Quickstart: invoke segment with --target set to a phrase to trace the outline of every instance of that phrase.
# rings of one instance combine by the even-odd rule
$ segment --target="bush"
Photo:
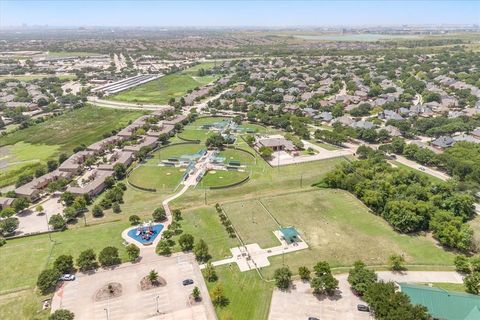
[[[103,267],[109,266],[116,265],[121,263],[121,259],[120,259],[118,254],[118,250],[116,247],[109,246],[107,247],[103,248],[98,257],[98,259],[100,263]]]
[[[2,236],[13,234],[18,227],[19,224],[19,220],[15,217],[10,217],[0,221],[0,235],[4,235]]]
[[[281,267],[283,268],[276,269],[274,273],[274,277],[276,286],[280,289],[287,289],[290,285],[292,273],[288,267]]]
[[[94,207],[92,209],[92,216],[98,218],[103,216],[104,215],[103,212],[102,208],[98,205],[94,205]]]
[[[182,234],[179,239],[178,242],[183,252],[184,251],[188,251],[192,250],[194,243],[194,238],[192,235],[188,234]]]
[[[0,236],[0,247],[4,246],[6,243],[6,241],[4,237]]]
[[[480,272],[472,272],[471,274],[467,275],[464,279],[464,284],[467,292],[473,294],[478,295],[480,292]]]
[[[302,280],[308,280],[310,279],[310,275],[311,271],[306,267],[305,266],[301,266],[298,271],[299,275]]]
[[[37,286],[41,292],[43,294],[47,294],[53,291],[54,290],[59,278],[60,274],[57,270],[53,269],[47,269],[42,271],[38,277],[37,282]]]
[[[200,239],[194,247],[194,253],[196,258],[198,262],[203,263],[207,262],[211,257],[209,254],[208,249],[208,247],[206,243],[203,239]]]
[[[88,249],[80,253],[79,257],[77,259],[77,267],[78,267],[80,271],[86,271],[95,269],[98,265],[96,259],[96,255],[93,250],[94,249]]]
[[[68,310],[64,309],[58,309],[50,315],[48,319],[51,320],[73,320],[74,318],[74,313]]]
[[[405,266],[404,265],[405,261],[403,256],[394,254],[389,256],[388,261],[389,269],[393,271],[401,271],[406,270]]]
[[[213,282],[217,281],[218,277],[215,270],[213,265],[209,262],[208,262],[204,270],[205,278],[208,282]]]
[[[152,214],[152,217],[155,222],[161,222],[166,220],[167,218],[166,213],[163,207],[158,207],[160,208],[156,208]]]
[[[116,202],[115,201],[112,205],[112,209],[114,213],[120,213],[121,211],[120,205]]]
[[[457,255],[454,260],[454,262],[456,269],[457,272],[468,274],[471,272],[470,265],[469,261],[467,257],[463,255]]]
[[[134,244],[132,243],[127,246],[126,247],[126,251],[129,258],[129,261],[133,262],[134,261],[139,257],[140,249]]]
[[[137,215],[131,215],[129,218],[129,223],[130,221],[131,225],[135,225],[139,224],[141,220],[139,216]]]
[[[156,249],[156,253],[160,255],[170,255],[171,253],[171,249],[169,243],[165,240],[160,240],[157,244]]]
[[[69,273],[73,270],[74,266],[73,257],[70,255],[60,255],[54,262],[54,267],[58,272],[62,274]]]
[[[213,305],[215,306],[222,307],[226,306],[229,302],[228,298],[224,295],[224,290],[221,284],[217,284],[212,290],[211,296]]]
[[[61,230],[65,228],[66,226],[66,222],[64,218],[59,214],[54,214],[56,215],[52,215],[49,220],[49,224],[53,227],[54,230]]]

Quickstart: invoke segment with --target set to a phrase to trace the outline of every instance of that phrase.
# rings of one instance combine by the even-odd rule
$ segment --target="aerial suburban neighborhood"
[[[472,1],[206,1],[4,1],[0,5],[0,319],[54,320],[90,319],[319,320],[479,320],[480,316],[480,3]]]

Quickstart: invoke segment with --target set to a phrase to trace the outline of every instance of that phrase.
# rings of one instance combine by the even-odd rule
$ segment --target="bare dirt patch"
[[[157,281],[151,282],[148,278],[148,276],[146,276],[142,278],[140,282],[140,289],[143,291],[149,290],[154,288],[161,287],[166,285],[166,280],[161,277],[158,277]]]
[[[122,286],[120,283],[116,282],[112,282],[106,284],[95,293],[94,298],[96,302],[105,300],[118,297],[122,295],[123,289],[122,291]]]

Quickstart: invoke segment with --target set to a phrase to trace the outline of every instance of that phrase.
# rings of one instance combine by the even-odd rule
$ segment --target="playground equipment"
[[[135,235],[138,237],[142,238],[143,240],[148,241],[156,234],[156,231],[154,230],[151,222],[145,222],[137,227]]]

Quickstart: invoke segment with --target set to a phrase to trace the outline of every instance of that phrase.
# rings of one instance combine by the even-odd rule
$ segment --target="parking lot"
[[[16,216],[19,220],[19,227],[16,233],[18,235],[23,235],[31,233],[44,232],[48,231],[48,221],[52,215],[62,213],[64,208],[62,204],[59,201],[59,197],[49,196],[49,197],[40,202],[33,205],[29,208],[18,214]],[[35,207],[40,204],[44,210],[40,213],[36,212]]]
[[[102,270],[90,275],[78,273],[76,281],[66,282],[56,291],[52,303],[52,311],[63,307],[75,313],[75,319],[107,319],[111,320],[120,319],[215,319],[215,314],[203,279],[198,265],[191,254],[177,254],[170,257],[150,257],[149,261],[143,260],[136,264],[126,263],[112,270]],[[119,282],[122,286],[122,294],[118,297],[96,302],[94,296],[98,290],[111,282]],[[166,285],[143,291],[140,288],[140,282],[152,269],[156,270],[161,277],[166,280]],[[201,292],[202,302],[191,304],[189,298],[194,286],[198,286]],[[181,281],[188,278],[194,280],[194,285],[183,286]]]
[[[371,319],[368,312],[361,312],[357,310],[357,304],[366,304],[352,293],[346,280],[347,275],[340,275],[335,277],[339,280],[339,288],[336,295],[332,297],[328,297],[323,295],[318,297],[312,294],[309,282],[295,281],[292,288],[288,291],[282,291],[275,289],[273,293],[270,309],[269,319],[276,320],[308,319],[308,317],[315,317],[322,320],[337,320],[341,319],[350,320],[366,320]]]

